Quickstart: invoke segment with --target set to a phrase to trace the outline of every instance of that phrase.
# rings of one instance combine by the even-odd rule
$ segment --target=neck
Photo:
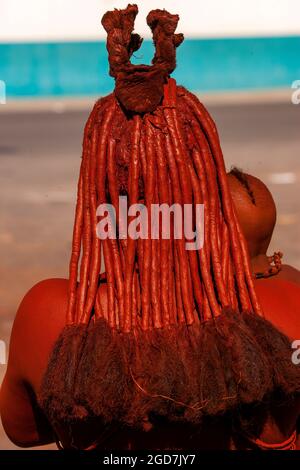
[[[253,273],[264,272],[270,267],[270,263],[266,254],[259,254],[252,258],[251,257],[251,261],[252,269]]]

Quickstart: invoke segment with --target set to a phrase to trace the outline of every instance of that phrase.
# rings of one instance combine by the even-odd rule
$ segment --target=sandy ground
[[[17,307],[26,291],[40,279],[67,276],[68,262],[72,229],[77,176],[80,160],[82,130],[89,111],[64,110],[63,106],[57,105],[50,111],[36,109],[32,112],[5,111],[5,106],[0,107],[0,199],[1,203],[0,222],[0,339],[8,345],[12,323]],[[227,167],[235,165],[263,179],[272,190],[278,209],[278,221],[270,252],[279,249],[284,252],[286,262],[300,268],[300,158],[300,134],[299,129],[300,107],[288,103],[273,103],[268,99],[265,103],[228,104],[218,105],[210,103],[209,108],[218,125]],[[17,448],[11,444],[0,426],[0,450]],[[5,372],[5,365],[0,365],[0,383]]]

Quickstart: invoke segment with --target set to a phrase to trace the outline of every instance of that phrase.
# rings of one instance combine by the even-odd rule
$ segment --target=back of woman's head
[[[165,417],[169,420],[200,424],[204,416],[214,416],[265,399],[277,388],[288,394],[300,388],[299,372],[290,364],[290,342],[264,319],[255,291],[246,243],[233,206],[216,126],[208,112],[198,99],[169,76],[175,66],[175,50],[184,38],[175,33],[178,17],[163,10],[153,10],[148,16],[156,50],[152,66],[135,66],[130,63],[130,55],[140,46],[141,38],[132,33],[137,7],[130,5],[126,9],[109,12],[103,17],[103,24],[108,33],[110,72],[116,79],[115,92],[96,103],[85,128],[70,268],[69,302],[67,324],[54,349],[40,394],[40,403],[52,420],[78,421],[90,415],[99,417],[106,424],[116,421],[128,426],[140,427],[147,416]],[[102,204],[112,204],[119,221],[120,209],[119,194],[127,195],[129,208],[144,198],[148,224],[145,236],[139,239],[128,236],[132,213],[125,223],[125,237],[120,237],[120,225],[116,230],[116,237],[98,238],[96,228],[99,221],[97,209]],[[163,227],[158,230],[158,237],[151,237],[151,208],[158,203],[181,208],[179,220],[183,221],[185,204],[191,207],[192,228],[204,231],[204,247],[187,250],[188,237],[181,228],[178,236],[162,237]],[[108,310],[102,309],[100,300],[99,275],[102,255],[105,261]],[[198,226],[197,208],[204,203],[204,225]],[[172,227],[177,223],[173,216]]]

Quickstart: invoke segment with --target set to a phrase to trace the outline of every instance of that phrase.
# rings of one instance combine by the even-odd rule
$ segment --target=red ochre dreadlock
[[[227,182],[225,167],[216,126],[206,109],[196,97],[169,77],[176,65],[175,50],[184,38],[175,32],[179,16],[155,9],[148,14],[147,21],[152,31],[156,52],[151,66],[130,64],[130,55],[140,47],[142,41],[138,34],[132,34],[138,6],[130,5],[125,9],[105,13],[102,23],[108,34],[107,47],[109,55],[110,73],[116,80],[115,92],[96,103],[85,127],[70,269],[70,283],[67,325],[56,344],[43,382],[39,401],[52,421],[70,421],[98,415],[105,423],[115,421],[134,426],[141,424],[145,417],[164,416],[171,420],[198,422],[203,415],[213,415],[235,409],[241,405],[265,400],[276,390],[289,395],[300,389],[299,369],[292,364],[289,340],[264,319],[255,291],[246,244],[237,220]],[[113,203],[119,220],[119,194],[127,194],[131,205],[143,199],[150,215],[152,203],[205,204],[205,241],[203,249],[192,251],[185,250],[186,239],[116,239],[99,240],[96,233],[96,208],[102,203]],[[102,308],[99,275],[102,255],[106,267],[107,312]]]

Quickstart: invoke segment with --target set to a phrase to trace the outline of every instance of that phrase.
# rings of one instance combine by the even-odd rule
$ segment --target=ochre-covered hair
[[[88,322],[93,312],[97,318],[102,316],[97,298],[102,242],[107,276],[108,298],[108,323],[113,327],[128,333],[138,322],[144,331],[151,326],[160,328],[177,322],[189,325],[218,316],[225,307],[261,314],[255,291],[245,243],[236,220],[226,178],[225,167],[216,127],[206,109],[194,96],[167,76],[175,67],[175,48],[184,38],[174,33],[179,17],[160,10],[152,11],[146,19],[152,29],[156,52],[152,66],[134,66],[129,63],[130,55],[141,42],[137,35],[132,33],[137,7],[131,6],[124,11],[107,12],[102,21],[108,33],[108,48],[111,74],[116,78],[116,89],[114,93],[96,103],[87,124],[84,135],[83,158],[80,175],[70,275],[71,290],[68,318],[69,322]],[[185,240],[139,240],[99,240],[95,231],[97,206],[102,203],[112,203],[118,211],[118,194],[128,194],[129,206],[144,198],[150,214],[151,203],[205,204],[205,250],[185,250]],[[83,252],[80,269],[80,280],[77,288],[77,273],[81,247]],[[142,300],[138,310],[138,296]]]
[[[70,421],[84,419],[88,416],[98,416],[106,423],[114,421],[138,427],[146,417],[163,416],[168,419],[199,423],[203,415],[214,415],[271,397],[275,390],[288,395],[300,389],[299,370],[292,364],[289,340],[264,319],[255,291],[247,247],[236,217],[227,181],[225,167],[216,126],[207,110],[197,97],[176,83],[170,76],[176,65],[175,53],[184,36],[175,33],[178,17],[162,9],[149,12],[147,21],[152,31],[156,52],[151,66],[130,64],[130,55],[141,46],[141,37],[132,33],[138,9],[135,5],[105,13],[102,23],[108,34],[107,47],[109,55],[110,73],[116,80],[115,92],[97,101],[85,127],[70,269],[70,285],[67,324],[54,349],[40,394],[40,403],[52,421]],[[119,194],[127,195],[129,205],[143,201],[150,215],[151,204],[205,204],[205,241],[202,250],[185,250],[186,238],[156,239],[98,239],[96,232],[97,219],[96,210],[101,203],[112,203],[119,218]],[[103,309],[100,270],[103,255],[106,273],[107,309]]]

